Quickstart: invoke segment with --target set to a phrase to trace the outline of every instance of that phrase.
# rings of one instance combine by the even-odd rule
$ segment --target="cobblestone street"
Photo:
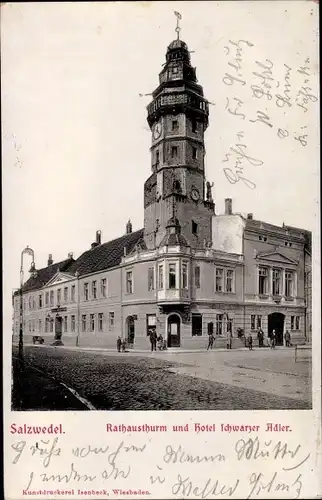
[[[310,359],[306,358],[299,362],[294,362],[294,350],[259,351],[249,352],[244,351],[189,353],[173,353],[169,351],[164,353],[117,353],[37,346],[25,348],[25,361],[28,366],[36,367],[45,378],[49,377],[57,383],[57,391],[65,390],[59,383],[64,383],[97,410],[184,410],[309,409],[311,405]],[[58,409],[56,403],[48,398],[41,404],[35,383],[33,399],[29,391],[30,409]],[[24,395],[16,395],[13,399],[13,409],[27,409],[28,402],[21,403]],[[75,410],[75,401],[69,407],[67,399],[61,409]],[[14,357],[18,353],[14,347]]]

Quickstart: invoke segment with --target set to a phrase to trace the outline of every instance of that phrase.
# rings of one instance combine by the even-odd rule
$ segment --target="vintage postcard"
[[[258,1],[7,3],[1,5],[4,298],[3,332],[5,468],[5,500],[106,498],[195,499],[297,499],[322,498],[321,441],[321,398],[319,93],[318,4],[313,1]]]

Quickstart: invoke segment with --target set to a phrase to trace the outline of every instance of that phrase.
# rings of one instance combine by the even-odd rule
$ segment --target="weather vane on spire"
[[[180,25],[179,27],[179,22],[182,18],[181,14],[179,12],[175,11],[174,12],[174,13],[177,18],[177,25],[175,29],[175,30],[177,33],[177,40],[179,40],[179,34],[181,30]]]

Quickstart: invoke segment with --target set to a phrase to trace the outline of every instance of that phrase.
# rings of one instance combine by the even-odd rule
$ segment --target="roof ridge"
[[[144,231],[144,228],[134,231],[130,232],[132,233],[127,233],[121,236],[105,242],[100,245],[101,246],[112,243],[113,242],[119,240],[123,238],[128,237],[137,233]]]
[[[75,261],[75,259],[71,258],[67,258],[61,261],[55,262],[54,263],[39,269],[37,269],[38,272],[51,267],[58,266],[63,263],[70,260],[71,261]]]

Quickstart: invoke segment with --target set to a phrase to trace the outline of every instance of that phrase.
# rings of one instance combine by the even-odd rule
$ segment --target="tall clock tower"
[[[203,89],[197,82],[195,67],[191,67],[190,56],[187,45],[178,38],[168,46],[165,65],[159,75],[159,85],[153,93],[153,101],[147,106],[148,115],[147,119],[152,133],[151,158],[152,175],[146,181],[144,187],[144,203],[145,215],[144,219],[145,239],[148,248],[154,248],[158,246],[165,235],[167,222],[172,217],[176,217],[181,227],[181,232],[191,247],[199,248],[211,241],[211,219],[214,214],[214,207],[209,182],[205,200],[205,179],[204,158],[205,154],[204,133],[208,125],[208,103],[203,94]]]

